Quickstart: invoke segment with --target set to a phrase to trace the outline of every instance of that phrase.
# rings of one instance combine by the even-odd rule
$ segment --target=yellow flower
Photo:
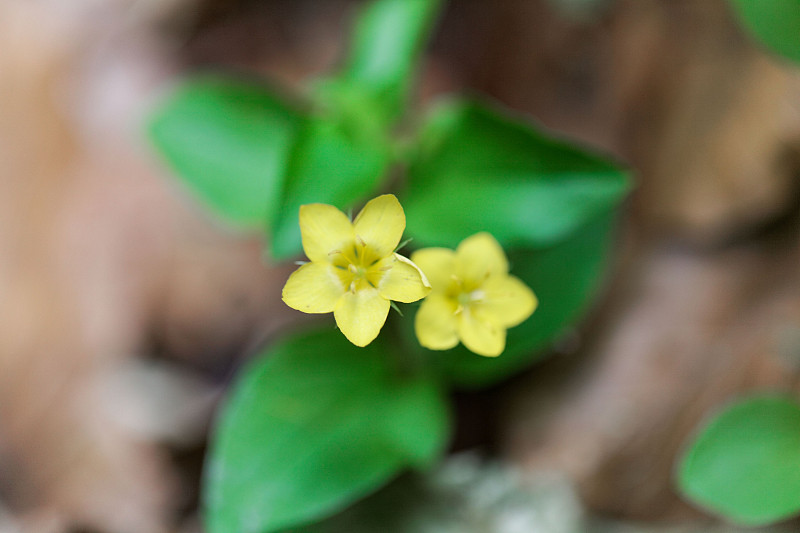
[[[282,299],[289,307],[308,313],[333,313],[338,327],[353,344],[364,347],[376,338],[386,320],[390,307],[390,300],[408,303],[424,298],[431,290],[428,280],[418,267],[408,259],[394,252],[402,236],[406,223],[404,211],[394,195],[386,194],[369,201],[352,223],[346,215],[333,206],[322,204],[309,204],[300,207],[299,216],[303,247],[310,262],[302,266],[290,276],[283,290]]]
[[[423,302],[416,316],[415,329],[419,341],[424,347],[435,350],[445,350],[456,346],[460,340],[470,350],[480,355],[493,357],[501,354],[505,347],[506,330],[522,322],[532,314],[538,303],[535,295],[521,280],[508,274],[508,263],[504,253],[498,242],[489,233],[480,233],[463,240],[455,251],[444,248],[426,248],[412,254],[412,259],[428,277],[432,286],[432,292]]]

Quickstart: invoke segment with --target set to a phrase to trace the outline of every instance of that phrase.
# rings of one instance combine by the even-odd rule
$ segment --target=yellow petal
[[[335,307],[334,314],[337,325],[350,342],[361,347],[365,346],[377,337],[386,320],[390,306],[389,301],[380,296],[377,289],[363,289],[354,292],[348,291],[340,298]]]
[[[422,271],[427,277],[434,291],[444,291],[452,281],[453,277],[456,273],[456,256],[454,251],[446,248],[424,248],[413,253],[411,259]]]
[[[282,299],[287,305],[297,310],[309,313],[328,313],[333,311],[336,303],[344,294],[344,288],[339,278],[330,264],[312,262],[302,266],[291,275],[283,288]]]
[[[392,253],[399,243],[406,225],[406,221],[403,209],[396,197],[390,193],[371,200],[365,205],[354,221],[355,234],[361,238],[378,257],[385,257]]]
[[[331,252],[340,251],[346,246],[352,247],[354,240],[353,226],[345,214],[333,206],[318,203],[314,204],[301,205],[299,212],[299,219],[303,248],[307,256],[311,261],[324,262],[329,261]]]
[[[474,304],[479,310],[480,316],[487,316],[502,326],[507,328],[518,325],[530,316],[538,306],[538,301],[532,290],[520,280],[513,276],[499,276],[488,279],[481,288],[485,295],[483,300]]]
[[[490,357],[495,357],[501,354],[505,347],[506,334],[506,330],[491,320],[488,320],[469,309],[465,309],[459,316],[458,325],[458,333],[463,343],[468,349],[477,354]]]
[[[395,253],[375,265],[378,270],[388,269],[380,280],[378,287],[381,296],[387,299],[407,303],[414,302],[423,298],[429,294],[431,289],[427,279],[417,266],[407,258]]]
[[[434,350],[445,350],[458,345],[457,320],[455,313],[457,303],[438,293],[433,293],[422,302],[415,319],[415,330],[418,340],[422,346]]]
[[[504,274],[508,273],[508,263],[502,248],[491,234],[483,232],[469,237],[461,242],[456,250],[457,264],[457,275],[468,284],[479,284],[490,275]]]

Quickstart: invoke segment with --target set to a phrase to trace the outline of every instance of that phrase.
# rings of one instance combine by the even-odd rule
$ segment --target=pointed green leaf
[[[405,102],[411,83],[419,54],[428,39],[430,31],[441,6],[441,0],[377,0],[368,4],[359,15],[349,57],[342,78],[346,82],[359,87],[379,105],[388,120],[396,118]]]
[[[694,440],[681,461],[678,473],[678,483],[681,490],[691,501],[734,522],[749,526],[764,525],[791,517],[800,513],[800,405],[792,398],[772,394],[749,397],[730,405],[712,419]]]
[[[245,227],[263,229],[274,216],[283,184],[283,177],[292,146],[303,121],[300,114],[267,88],[257,84],[223,77],[205,76],[186,81],[166,100],[150,119],[150,139],[166,160],[192,192],[211,208],[231,222]]]
[[[438,384],[425,376],[396,376],[392,369],[393,355],[377,341],[363,349],[350,344],[337,330],[327,331],[294,337],[273,348],[244,371],[224,408],[213,441],[204,487],[207,526],[210,533],[266,533],[307,523],[337,512],[355,500],[379,487],[404,467],[428,464],[441,452],[448,435],[448,411]]]
[[[526,122],[474,102],[459,101],[440,107],[422,131],[420,148],[411,161],[410,180],[404,203],[408,221],[408,233],[419,244],[454,247],[465,237],[481,231],[489,231],[506,247],[544,246],[555,245],[592,219],[615,208],[631,188],[627,173],[609,159],[545,134]]]

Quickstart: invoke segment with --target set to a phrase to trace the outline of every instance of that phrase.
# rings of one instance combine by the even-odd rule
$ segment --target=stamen
[[[486,297],[486,293],[482,290],[478,289],[473,291],[472,291],[469,296],[472,301],[477,301],[482,300]]]
[[[351,273],[356,274],[358,273],[358,269],[355,265],[351,264],[349,264],[348,267],[348,269]]]

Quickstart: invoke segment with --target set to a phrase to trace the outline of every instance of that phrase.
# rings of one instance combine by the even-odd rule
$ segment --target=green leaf
[[[731,0],[732,5],[745,28],[767,47],[773,51],[795,62],[800,64],[800,0]]]
[[[630,190],[628,174],[608,159],[546,135],[525,122],[477,103],[460,101],[440,107],[423,129],[419,149],[411,161],[410,180],[404,203],[408,224],[408,234],[424,244],[453,247],[468,236],[481,231],[489,231],[506,247],[546,246],[556,244],[595,217],[615,207]]]
[[[390,152],[387,141],[378,135],[368,135],[364,131],[328,117],[318,117],[310,120],[300,136],[291,157],[282,203],[273,228],[271,251],[274,258],[284,259],[297,254],[302,250],[298,217],[299,206],[309,203],[326,203],[344,209],[364,199],[378,187],[390,163]]]
[[[294,140],[303,122],[301,115],[268,89],[256,84],[223,77],[207,76],[189,80],[177,89],[151,117],[149,127],[150,139],[171,166],[195,194],[210,207],[230,221],[245,227],[263,229],[274,216],[277,208],[285,170]]]
[[[516,251],[509,254],[511,273],[521,279],[534,290],[539,300],[539,306],[532,316],[520,325],[508,330],[506,350],[497,358],[482,357],[472,353],[461,345],[449,351],[438,353],[434,356],[443,364],[444,370],[454,384],[468,388],[486,386],[501,380],[523,369],[541,356],[548,347],[585,313],[603,277],[613,242],[615,215],[612,211],[592,220],[559,244],[540,250],[529,249]]]
[[[299,525],[330,515],[377,488],[406,466],[419,466],[429,464],[442,450],[449,432],[447,408],[438,383],[423,375],[398,375],[393,370],[394,357],[402,356],[376,341],[364,349],[353,346],[336,329],[295,337],[273,348],[243,372],[223,410],[213,441],[204,487],[207,526],[210,533],[265,533]]]
[[[405,103],[419,55],[426,42],[441,5],[441,0],[377,0],[368,4],[358,17],[350,53],[342,79],[351,84],[358,86],[373,98],[384,112],[387,120],[396,118]]]
[[[683,493],[695,503],[740,524],[751,526],[769,524],[800,513],[800,405],[791,398],[773,394],[748,397],[729,406],[711,420],[694,440],[680,463],[678,474],[678,484]]]

